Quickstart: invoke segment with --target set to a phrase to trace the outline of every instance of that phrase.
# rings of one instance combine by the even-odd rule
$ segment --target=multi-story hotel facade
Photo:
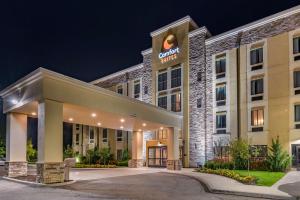
[[[179,138],[180,148],[180,157],[184,167],[194,167],[215,157],[220,148],[226,148],[231,140],[241,138],[248,141],[250,145],[260,146],[263,151],[277,136],[284,148],[293,156],[295,164],[299,162],[300,150],[300,89],[300,33],[300,11],[298,6],[216,36],[212,36],[206,27],[200,27],[188,16],[159,29],[151,33],[152,41],[152,48],[142,51],[143,63],[120,71],[92,82],[93,84],[171,111],[183,116],[182,127]],[[156,132],[144,133],[144,158],[147,166],[152,158],[159,158],[164,155],[164,145],[157,146],[158,141],[166,137],[161,129]],[[123,144],[118,146],[119,142],[115,142],[119,136],[128,137],[128,132],[117,131],[111,131],[112,139],[116,144],[113,151],[116,155],[129,146]],[[152,154],[158,147],[162,153]],[[103,135],[100,129],[99,136]]]
[[[200,27],[188,16],[178,20],[151,33],[152,47],[141,52],[144,62],[89,83],[85,83],[44,69],[36,71],[4,90],[0,94],[4,100],[4,112],[31,115],[31,110],[35,110],[40,121],[50,121],[44,124],[39,122],[39,151],[41,151],[41,174],[47,173],[47,158],[61,162],[60,147],[56,150],[58,156],[54,156],[47,143],[53,140],[61,141],[61,132],[60,121],[73,122],[73,147],[76,152],[85,155],[87,150],[96,147],[109,147],[117,160],[121,159],[123,151],[128,149],[132,157],[130,166],[135,167],[144,165],[166,167],[170,169],[180,169],[181,165],[185,167],[196,167],[226,151],[230,141],[240,138],[248,141],[249,145],[257,146],[266,151],[272,140],[278,137],[280,142],[293,158],[293,165],[300,163],[300,6],[298,6],[213,37],[206,27]],[[13,123],[22,124],[22,117],[17,117],[13,114],[8,114],[8,141],[13,141],[14,129]],[[19,155],[12,148],[17,142],[7,144],[10,153],[8,161],[16,161]],[[49,135],[54,129],[58,134],[54,137]],[[102,116],[102,121],[96,121],[97,116]],[[12,97],[24,100],[18,102]],[[54,117],[59,114],[60,118]],[[92,113],[92,117],[88,113]]]

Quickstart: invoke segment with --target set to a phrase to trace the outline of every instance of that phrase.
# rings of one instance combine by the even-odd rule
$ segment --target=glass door
[[[165,146],[155,146],[153,147],[149,147],[148,150],[148,166],[151,167],[166,167],[167,161],[167,147]]]

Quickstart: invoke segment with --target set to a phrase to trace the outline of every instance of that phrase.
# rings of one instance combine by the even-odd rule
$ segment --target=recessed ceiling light
[[[146,123],[144,123],[141,125],[145,127],[146,125]]]
[[[11,102],[13,104],[18,104],[18,100],[16,99],[12,99]]]
[[[138,129],[139,132],[143,131],[141,130],[143,129]]]
[[[163,127],[160,127],[160,130],[163,130]]]
[[[121,118],[123,119],[120,119],[121,124],[122,123],[125,122],[125,119]]]
[[[96,124],[99,126],[101,126],[101,123],[99,122]]]
[[[122,126],[120,126],[120,129],[124,129],[124,127]]]
[[[38,114],[36,112],[32,112],[31,115],[36,116]]]
[[[69,118],[69,121],[73,122],[71,121],[75,120],[73,118]]]
[[[91,115],[92,117],[96,117],[98,115],[96,113],[92,113]]]

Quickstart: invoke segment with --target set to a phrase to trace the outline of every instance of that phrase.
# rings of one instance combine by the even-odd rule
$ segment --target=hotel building
[[[73,136],[73,147],[76,152],[85,155],[87,150],[96,147],[109,147],[117,160],[121,158],[124,150],[128,149],[132,157],[130,166],[135,167],[144,165],[166,167],[170,169],[178,169],[182,167],[196,167],[226,151],[230,141],[240,138],[248,141],[250,145],[257,146],[266,151],[272,140],[278,138],[283,146],[293,157],[293,165],[299,164],[300,160],[300,5],[290,9],[218,35],[213,36],[205,26],[200,27],[188,16],[152,32],[152,47],[141,52],[144,62],[86,84],[41,68],[21,81],[29,79],[37,74],[43,74],[42,77],[55,77],[87,87],[79,92],[81,100],[70,100],[69,96],[55,96],[63,105],[63,121],[70,121],[70,116],[74,117]],[[32,103],[30,108],[23,109],[25,104],[14,106],[10,96],[17,87],[19,82],[1,92],[5,113],[19,113],[30,115],[30,110],[38,109],[38,117],[47,118],[39,113],[44,109],[38,97],[32,99],[38,103]],[[99,115],[106,116],[101,120],[88,119],[92,108],[103,110]],[[49,95],[55,89],[50,82],[44,81],[43,95]],[[93,93],[89,98],[81,99],[88,90],[97,90],[100,96],[93,99]],[[75,95],[75,88],[73,93],[69,91],[65,95]],[[58,89],[66,91],[66,87]],[[10,119],[15,123],[17,119]]]

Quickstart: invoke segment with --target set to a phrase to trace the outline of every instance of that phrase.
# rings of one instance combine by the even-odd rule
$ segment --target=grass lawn
[[[257,178],[257,185],[262,186],[271,186],[279,180],[286,174],[282,172],[277,172],[259,171],[250,171],[250,176],[253,176]],[[235,172],[240,174],[242,176],[248,176],[248,171],[246,170],[234,170]]]

